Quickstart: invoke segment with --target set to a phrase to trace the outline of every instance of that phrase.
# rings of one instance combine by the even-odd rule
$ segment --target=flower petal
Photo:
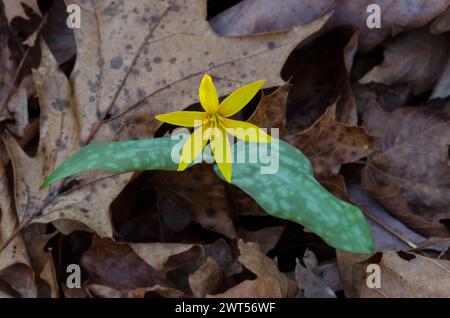
[[[219,112],[222,116],[227,117],[231,116],[235,114],[240,111],[243,107],[247,105],[250,100],[256,95],[265,82],[264,80],[259,80],[261,81],[254,82],[246,85],[239,88],[233,92],[226,98],[222,102],[219,107]]]
[[[219,169],[227,182],[231,182],[232,172],[232,157],[231,146],[227,134],[223,128],[214,128],[212,133],[211,140],[211,147],[214,157]]]
[[[205,111],[209,113],[213,113],[217,112],[219,105],[219,101],[217,92],[212,80],[211,75],[205,74],[203,78],[199,87],[199,99],[201,104]]]
[[[177,171],[182,171],[186,169],[192,161],[197,158],[197,157],[202,151],[206,145],[209,139],[210,135],[210,130],[208,126],[201,126],[196,129],[188,138],[183,146],[181,153],[180,160]]]
[[[172,112],[155,116],[156,119],[162,122],[180,126],[189,127],[196,127],[202,124],[203,120],[207,118],[208,114],[204,112],[192,111],[175,111],[177,112]]]
[[[265,132],[257,126],[250,123],[226,118],[222,118],[222,126],[226,129],[227,133],[229,133],[239,139],[246,141],[255,142],[259,142],[268,143],[272,141],[272,137]]]

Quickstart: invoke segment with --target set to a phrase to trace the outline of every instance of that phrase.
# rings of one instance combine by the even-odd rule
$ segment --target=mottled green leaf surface
[[[172,139],[168,136],[163,138],[157,138],[138,140],[101,142],[88,145],[64,161],[43,183],[42,187],[46,187],[55,182],[69,176],[87,171],[96,169],[108,171],[116,173],[124,173],[133,171],[160,170],[176,171],[178,165],[174,163],[171,157],[171,153],[174,146],[181,141]]]
[[[341,250],[357,253],[370,253],[374,251],[370,229],[362,213],[357,207],[337,198],[326,190],[315,180],[309,160],[296,148],[279,140],[279,144],[272,142],[273,160],[277,160],[274,154],[279,153],[279,167],[277,172],[272,174],[261,174],[261,167],[268,166],[263,157],[252,163],[234,163],[232,171],[232,183],[240,188],[256,200],[261,207],[268,213],[274,216],[296,222],[301,224],[318,235],[330,245]],[[265,147],[264,144],[238,142],[233,148],[235,158],[244,152],[250,155],[258,151],[258,147]],[[217,167],[215,167],[216,173],[223,179]]]
[[[335,197],[320,185],[314,178],[310,162],[298,149],[282,141],[276,140],[269,144],[241,142],[234,144],[233,151],[234,161],[232,169],[232,183],[242,189],[257,201],[266,212],[275,216],[302,224],[325,240],[331,246],[347,251],[358,253],[372,253],[373,245],[370,230],[362,213],[357,207]],[[180,141],[166,137],[140,140],[107,142],[96,143],[86,146],[66,160],[45,180],[43,187],[69,176],[90,170],[98,169],[118,173],[149,170],[163,170],[176,171],[178,165],[172,159],[173,146],[180,145]],[[215,172],[224,179],[215,164]],[[205,149],[204,158],[211,158]]]

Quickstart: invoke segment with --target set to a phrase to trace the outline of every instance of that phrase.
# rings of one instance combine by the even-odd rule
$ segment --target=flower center
[[[206,120],[205,118],[204,124],[208,124],[206,123],[210,122],[212,127],[218,127],[219,125],[222,120],[221,116],[217,114],[211,114]]]

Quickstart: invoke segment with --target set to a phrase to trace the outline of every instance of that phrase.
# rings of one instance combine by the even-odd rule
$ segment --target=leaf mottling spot
[[[272,50],[273,49],[276,47],[275,43],[273,41],[269,41],[267,44],[268,48]]]
[[[109,16],[115,16],[119,14],[120,13],[119,6],[117,3],[112,2],[110,6],[107,7],[104,11],[105,14]]]
[[[70,102],[69,100],[61,99],[57,98],[54,102],[51,103],[52,108],[58,111],[62,111],[66,108],[70,107]]]
[[[114,57],[111,61],[111,68],[115,69],[119,69],[121,68],[123,64],[123,60],[121,56],[117,56],[119,57]]]
[[[137,90],[137,92],[138,98],[143,99],[146,95],[146,94],[145,90],[144,90],[140,88]]]
[[[170,7],[170,11],[171,10],[175,12],[179,12],[181,8],[179,5],[173,5]]]
[[[162,60],[161,57],[155,57],[153,60],[154,62],[158,64],[161,63]]]
[[[170,63],[173,64],[177,63],[176,62],[176,58],[174,57],[173,57],[170,59]]]
[[[97,89],[97,83],[90,81],[88,81],[88,84],[90,92],[95,93],[96,93]]]

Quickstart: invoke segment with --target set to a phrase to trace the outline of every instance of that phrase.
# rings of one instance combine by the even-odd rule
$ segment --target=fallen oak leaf
[[[31,223],[46,223],[60,219],[70,219],[82,222],[95,231],[104,236],[112,236],[112,227],[109,214],[109,204],[118,194],[128,180],[128,176],[114,176],[109,178],[101,177],[94,183],[86,184],[82,189],[75,189],[69,196],[59,196],[53,188],[39,191],[40,184],[50,172],[79,147],[80,128],[78,119],[80,110],[72,103],[70,86],[65,76],[59,69],[57,63],[46,45],[42,42],[42,55],[40,67],[33,72],[37,92],[39,97],[41,110],[40,127],[40,140],[36,155],[31,157],[25,153],[11,135],[5,134],[3,139],[10,157],[14,171],[15,199],[18,218],[21,228]],[[95,214],[89,215],[92,210]]]
[[[160,125],[153,115],[182,109],[198,101],[198,97],[192,91],[192,87],[196,87],[204,73],[209,73],[216,81],[218,91],[228,94],[243,82],[249,82],[265,78],[267,87],[283,84],[279,72],[288,55],[298,43],[321,28],[328,17],[322,18],[308,25],[285,32],[248,37],[222,38],[213,32],[205,19],[206,11],[206,0],[161,2],[156,0],[149,1],[117,2],[102,0],[94,2],[74,1],[81,7],[86,27],[75,30],[77,45],[77,62],[71,78],[76,102],[85,109],[81,141],[85,144],[93,140],[109,139],[113,136],[119,139],[150,136]],[[108,41],[98,41],[97,38],[108,38]],[[128,36],[123,34],[124,25]]]
[[[450,115],[448,111],[434,110],[421,107],[404,107],[389,113],[385,112],[375,101],[368,108],[364,115],[364,125],[370,134],[377,137],[376,142],[377,151],[369,155],[366,166],[362,172],[362,184],[365,189],[376,191],[385,186],[398,188],[412,212],[430,221],[436,222],[450,218],[448,207],[450,198],[448,179],[449,172],[447,150],[450,140]],[[392,207],[389,197],[382,196],[378,197],[386,207]]]
[[[312,162],[315,174],[320,180],[320,176],[328,172],[337,173],[342,164],[356,161],[368,155],[374,151],[373,139],[360,127],[342,124],[336,121],[336,103],[327,109],[324,115],[315,122],[313,126],[298,134],[288,136],[287,140],[301,150]]]
[[[265,127],[278,128],[280,138],[283,138],[286,133],[286,105],[288,96],[289,88],[289,83],[288,83],[281,86],[275,91],[271,94],[267,95],[263,94],[258,105],[253,113],[247,121],[261,127]]]

